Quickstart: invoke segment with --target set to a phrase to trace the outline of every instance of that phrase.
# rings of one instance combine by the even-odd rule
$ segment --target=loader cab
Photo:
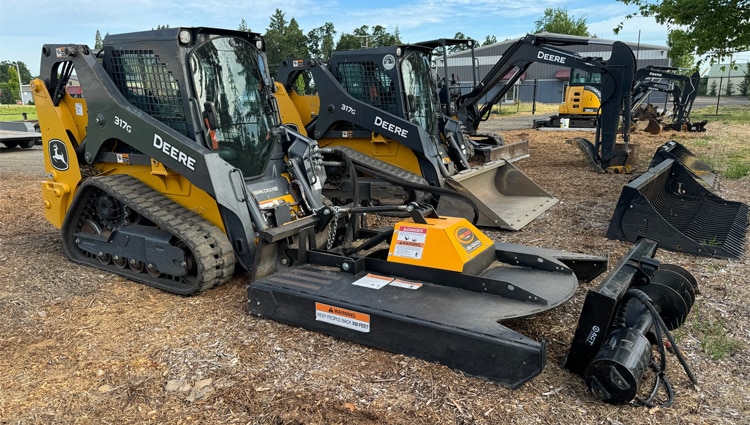
[[[201,107],[203,120],[206,127],[206,143],[211,149],[216,150],[223,159],[242,171],[246,179],[262,175],[269,162],[274,146],[272,130],[275,124],[275,115],[271,106],[269,80],[263,54],[254,46],[239,38],[233,37],[219,37],[207,41],[191,51],[188,58],[195,98]]]
[[[412,46],[390,46],[368,49],[363,51],[355,50],[333,52],[329,66],[331,72],[348,93],[359,100],[407,120],[425,129],[428,134],[434,134],[436,127],[436,115],[439,111],[437,92],[432,76],[430,49]]]
[[[272,101],[271,83],[265,58],[263,39],[259,34],[202,27],[198,28],[175,28],[109,36],[104,39],[103,66],[120,92],[132,105],[208,149],[217,152],[220,157],[241,171],[246,180],[264,175],[272,156],[281,151],[274,141],[272,130],[277,121]],[[150,49],[142,48],[146,40]]]

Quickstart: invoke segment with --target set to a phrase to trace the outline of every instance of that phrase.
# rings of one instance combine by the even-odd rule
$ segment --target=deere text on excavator
[[[106,36],[101,52],[77,44],[47,44],[42,47],[41,77],[31,82],[43,140],[46,179],[41,183],[46,220],[61,230],[62,249],[71,260],[176,294],[194,295],[230,280],[237,265],[249,272],[248,305],[249,313],[380,348],[433,361],[516,388],[540,373],[546,362],[545,345],[502,324],[507,319],[531,316],[559,306],[574,295],[579,281],[589,281],[608,269],[605,257],[494,242],[464,218],[440,216],[429,205],[420,203],[368,206],[353,203],[334,205],[322,194],[328,172],[349,173],[349,163],[323,161],[327,151],[298,130],[282,125],[266,62],[264,38],[256,33],[200,27],[167,29]],[[386,228],[369,228],[363,214],[397,211],[408,217]],[[654,243],[647,253],[628,254],[622,264],[645,262],[655,269]],[[84,95],[74,98],[65,89],[76,79]]]

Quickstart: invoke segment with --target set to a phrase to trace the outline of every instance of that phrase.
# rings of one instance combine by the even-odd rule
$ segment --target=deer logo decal
[[[53,167],[58,170],[63,171],[67,170],[69,166],[68,159],[68,153],[65,145],[61,140],[54,139],[49,142],[49,150],[50,162]]]

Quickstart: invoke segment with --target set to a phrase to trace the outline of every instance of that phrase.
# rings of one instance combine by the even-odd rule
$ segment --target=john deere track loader
[[[564,303],[575,293],[578,282],[593,279],[608,268],[604,257],[493,242],[464,218],[438,216],[429,205],[417,203],[371,206],[353,203],[334,205],[321,193],[328,173],[348,174],[352,164],[322,160],[328,149],[280,122],[266,63],[263,38],[259,34],[208,28],[175,28],[106,36],[101,52],[77,44],[47,44],[42,47],[41,77],[31,83],[42,135],[46,176],[41,185],[46,219],[61,230],[62,250],[73,261],[110,272],[176,294],[193,295],[229,280],[237,265],[250,272],[248,308],[251,314],[436,362],[516,388],[540,373],[546,361],[545,344],[510,329],[500,322],[541,313]],[[408,217],[388,228],[367,228],[361,214],[400,211]],[[65,88],[78,81],[84,96],[72,97]],[[400,130],[420,132],[417,126]]]
[[[324,147],[336,150],[339,162],[344,155],[357,167],[368,167],[356,178],[360,187],[352,188],[353,182],[341,180],[331,172],[326,193],[333,199],[351,199],[355,188],[359,199],[374,204],[400,203],[412,200],[433,202],[441,213],[469,218],[477,214],[479,226],[518,230],[555,204],[557,200],[510,163],[510,157],[527,156],[528,146],[524,143],[526,153],[521,153],[513,146],[472,142],[469,134],[475,133],[476,125],[469,127],[442,112],[435,76],[431,68],[431,55],[436,43],[418,44],[334,52],[326,65],[315,59],[289,59],[282,62],[276,80],[284,86],[277,94],[284,122],[294,123]],[[387,166],[388,173],[399,177],[397,184],[371,172]],[[411,189],[405,193],[400,186],[406,186]],[[378,160],[379,166],[370,159]]]

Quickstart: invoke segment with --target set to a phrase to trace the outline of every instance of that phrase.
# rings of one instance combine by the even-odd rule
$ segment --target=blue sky
[[[483,42],[487,35],[494,35],[498,41],[522,36],[533,31],[536,22],[543,16],[545,8],[564,8],[574,18],[585,18],[590,32],[601,38],[635,42],[646,44],[666,45],[667,29],[651,19],[638,18],[625,21],[625,28],[617,36],[612,31],[626,14],[634,12],[635,8],[613,0],[593,1],[538,0],[534,1],[460,0],[445,1],[423,0],[381,0],[376,2],[351,0],[286,0],[283,4],[256,0],[205,0],[198,2],[186,0],[100,0],[38,1],[2,0],[0,4],[0,61],[23,61],[34,75],[38,74],[41,46],[46,43],[69,43],[93,45],[97,29],[102,35],[151,29],[159,25],[180,26],[206,26],[236,29],[243,18],[253,31],[264,33],[276,9],[282,9],[288,22],[293,17],[305,33],[328,22],[332,22],[339,36],[363,25],[383,25],[391,32],[398,30],[402,40],[407,43],[439,38],[451,38],[458,32]]]

